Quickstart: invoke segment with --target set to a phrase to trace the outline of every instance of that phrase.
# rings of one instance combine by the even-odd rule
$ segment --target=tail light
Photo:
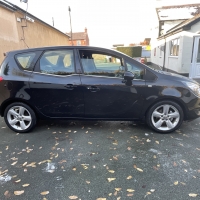
[[[0,82],[4,80],[3,79],[0,75]]]

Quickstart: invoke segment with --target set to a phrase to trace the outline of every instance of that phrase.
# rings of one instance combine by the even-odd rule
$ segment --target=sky
[[[69,5],[71,9],[72,32],[83,32],[86,26],[87,27],[91,46],[97,46],[111,48],[113,44],[123,44],[128,45],[131,43],[138,43],[151,36],[151,29],[158,26],[158,20],[155,8],[167,5],[180,5],[185,4],[200,3],[200,0],[122,0],[58,0],[28,0],[28,12],[39,18],[52,26],[52,16],[54,19],[54,27],[65,33],[70,31],[70,21],[68,9]],[[25,10],[27,5],[19,0],[7,0],[10,2],[20,7]]]

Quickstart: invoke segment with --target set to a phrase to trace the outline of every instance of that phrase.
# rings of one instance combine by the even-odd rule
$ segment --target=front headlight
[[[190,88],[191,91],[192,89],[192,91],[196,96],[200,97],[200,86],[197,84],[190,82],[182,81],[186,86]]]

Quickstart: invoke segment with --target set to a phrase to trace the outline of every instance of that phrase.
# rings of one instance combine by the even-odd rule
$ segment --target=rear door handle
[[[78,87],[72,84],[68,84],[64,86],[67,90],[72,90],[76,87]]]
[[[101,89],[95,86],[89,86],[86,88],[92,92],[96,92],[100,90]]]

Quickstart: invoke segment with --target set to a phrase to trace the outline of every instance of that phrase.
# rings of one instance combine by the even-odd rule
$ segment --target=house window
[[[79,40],[77,40],[77,46],[81,46],[81,41]]]
[[[170,53],[171,56],[178,56],[179,52],[179,50],[180,38],[176,38],[176,39],[171,40]]]
[[[154,56],[156,56],[156,48],[154,48]]]

